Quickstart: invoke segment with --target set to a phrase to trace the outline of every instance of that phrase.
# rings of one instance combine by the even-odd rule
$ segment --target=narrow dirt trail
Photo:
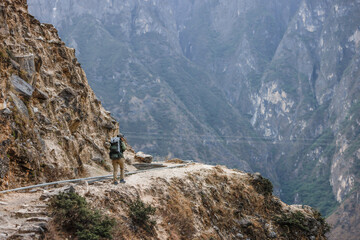
[[[0,195],[0,240],[20,239],[19,240],[41,239],[44,233],[47,229],[47,224],[51,218],[50,217],[46,209],[48,200],[53,196],[75,184],[70,182],[57,185],[46,186],[46,189],[42,188],[34,188],[29,190],[5,193]],[[139,171],[128,172],[125,185],[128,187],[135,187],[141,185],[148,185],[153,180],[159,177],[164,177],[168,178],[175,177],[181,177],[186,174],[187,171],[194,171],[201,166],[194,164],[187,165],[171,164],[166,164],[165,167]],[[111,177],[103,178],[89,180],[90,184],[93,184],[93,188],[101,187],[102,188],[120,188],[124,185],[113,185]],[[80,184],[88,185],[88,181],[81,181]]]
[[[40,198],[42,191],[35,191],[37,192],[25,193],[15,193],[0,195],[0,239],[39,239],[46,228],[47,222],[51,219],[47,216],[46,205]]]

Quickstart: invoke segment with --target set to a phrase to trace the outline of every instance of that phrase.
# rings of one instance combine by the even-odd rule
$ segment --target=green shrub
[[[55,220],[60,223],[65,230],[75,234],[79,240],[87,240],[108,239],[112,239],[111,233],[112,229],[115,224],[115,220],[107,216],[103,216],[99,211],[92,210],[84,198],[73,192],[67,193],[61,193],[53,197],[50,202],[50,206],[55,216]]]
[[[138,199],[134,201],[129,204],[129,215],[132,220],[134,224],[141,227],[147,231],[151,231],[155,225],[156,222],[153,220],[151,220],[151,215],[155,215],[156,208],[155,208],[150,205],[145,205],[145,204],[139,197]]]
[[[257,192],[266,196],[271,195],[273,191],[273,186],[270,180],[266,179],[259,175],[259,176],[250,181],[252,182],[251,183],[254,187]]]
[[[306,222],[305,216],[299,211],[294,212],[296,213],[292,213],[289,215],[282,214],[280,217],[275,215],[274,220],[278,225],[292,227],[298,228],[305,231],[310,231],[308,227],[303,224]]]
[[[315,210],[314,212],[314,216],[316,220],[320,222],[324,229],[325,234],[326,233],[330,232],[331,228],[331,227],[326,221],[324,217],[322,217],[321,213],[319,211]]]

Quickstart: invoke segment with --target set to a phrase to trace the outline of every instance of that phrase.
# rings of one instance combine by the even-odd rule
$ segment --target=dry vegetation
[[[259,239],[309,239],[312,235],[316,239],[324,239],[325,226],[310,208],[294,208],[286,205],[266,191],[269,189],[268,182],[258,175],[246,174],[221,167],[214,168],[188,172],[184,177],[175,177],[167,178],[159,177],[151,179],[147,188],[129,184],[118,188],[107,188],[100,190],[92,187],[84,192],[88,202],[92,203],[94,208],[102,209],[102,212],[114,217],[117,222],[114,228],[114,239],[240,239],[244,238]],[[143,210],[147,207],[156,208],[153,215],[147,217],[149,223],[154,223],[151,228],[143,227],[147,224],[139,224],[133,219],[130,206],[136,201],[143,201]],[[138,215],[145,214],[142,209]],[[299,215],[301,219],[301,224],[298,220]],[[318,226],[314,231],[313,226]]]

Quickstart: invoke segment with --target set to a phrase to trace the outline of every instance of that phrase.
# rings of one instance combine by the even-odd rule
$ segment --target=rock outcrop
[[[305,239],[326,239],[324,235],[327,228],[326,224],[317,211],[307,206],[296,205],[290,206],[285,204],[271,194],[272,187],[270,182],[258,174],[250,174],[220,166],[212,166],[200,164],[191,164],[183,168],[163,169],[133,175],[127,178],[127,183],[118,187],[101,183],[88,186],[84,185],[75,187],[76,191],[103,212],[115,217],[122,228],[120,235],[114,238],[137,239],[151,238],[160,239]],[[156,220],[155,231],[150,233],[134,226],[129,218],[129,204],[139,199],[156,208],[156,213],[153,220]],[[300,220],[299,224],[291,223]]]
[[[32,16],[28,14],[26,0],[5,0],[0,2],[0,74],[1,78],[0,89],[0,189],[12,188],[32,182],[48,181],[61,178],[69,178],[101,171],[103,165],[94,163],[91,159],[97,158],[107,162],[108,158],[106,141],[118,132],[118,124],[112,117],[109,112],[105,111],[88,84],[86,76],[75,56],[75,50],[66,46],[59,37],[55,28],[49,24],[42,24]]]
[[[15,220],[16,213],[20,214],[19,226],[14,230],[8,229],[7,233],[16,235],[29,224],[29,220],[40,214],[35,210],[33,215],[29,209],[49,203],[50,198],[62,191],[74,191],[85,198],[91,207],[110,217],[115,218],[116,222],[113,233],[113,239],[245,239],[301,239],[324,240],[327,226],[317,211],[307,206],[285,204],[271,194],[272,187],[270,182],[258,174],[250,174],[235,170],[231,170],[221,166],[212,166],[200,164],[190,164],[185,167],[168,169],[160,169],[128,176],[126,184],[114,185],[109,181],[67,186],[61,188],[45,190],[32,193],[12,193],[0,198],[6,205],[0,205],[0,213],[5,213],[0,223],[7,222],[11,225]],[[146,228],[133,222],[129,205],[139,200],[155,208],[155,213],[149,220],[154,222],[154,228]],[[61,222],[37,217],[36,220],[45,220],[47,230],[42,234],[49,239],[70,239],[70,233],[61,228]],[[37,227],[28,228],[28,234],[35,234],[30,230],[38,231]],[[25,207],[22,203],[25,199],[30,199]],[[37,226],[35,221],[31,226]],[[48,211],[42,215],[49,215]]]

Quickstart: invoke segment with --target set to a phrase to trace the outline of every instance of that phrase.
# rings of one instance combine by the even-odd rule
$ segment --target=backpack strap
[[[119,138],[117,142],[118,152],[121,153],[121,146],[120,145],[121,139]]]
[[[122,152],[124,152],[128,149],[127,148],[124,142],[122,140],[121,142],[121,148]]]

